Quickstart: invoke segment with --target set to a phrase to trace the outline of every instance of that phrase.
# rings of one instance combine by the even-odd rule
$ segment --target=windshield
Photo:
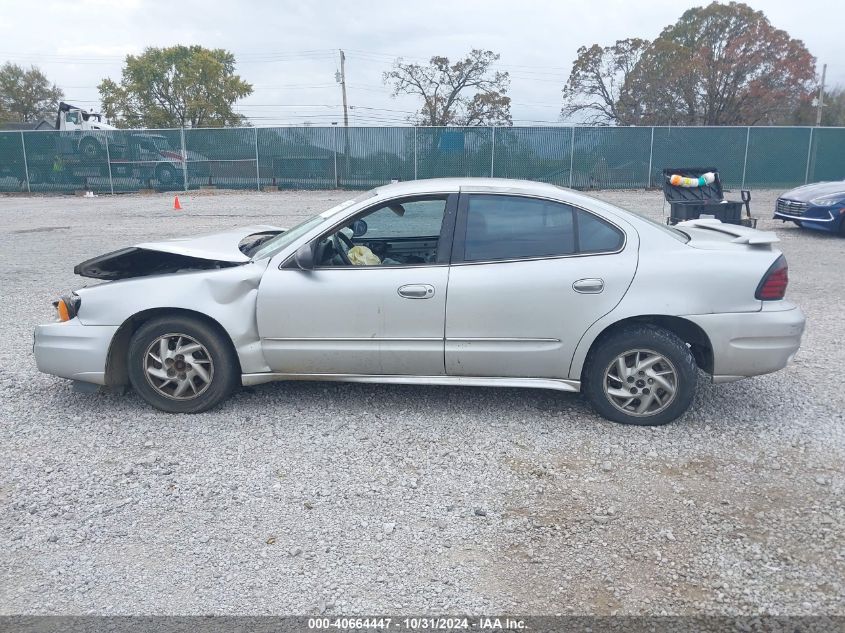
[[[316,216],[311,217],[297,225],[262,244],[251,256],[254,260],[272,257],[285,248],[301,236],[346,208],[375,196],[375,190],[370,190],[350,199],[340,203]]]
[[[171,149],[167,139],[164,137],[152,137],[150,140],[153,146],[160,150],[166,150]]]
[[[140,145],[147,149],[162,151],[171,149],[166,137],[160,136],[152,136],[146,135],[139,138]]]
[[[263,243],[258,250],[251,254],[251,258],[255,260],[273,257],[275,255],[308,231],[326,220],[320,216],[312,216],[299,224],[269,240]]]
[[[165,137],[159,136],[139,135],[132,138],[139,148],[146,151],[156,152],[173,151]]]

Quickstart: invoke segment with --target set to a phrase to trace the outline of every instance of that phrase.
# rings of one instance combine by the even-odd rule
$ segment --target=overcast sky
[[[402,124],[418,104],[410,97],[393,98],[380,77],[398,55],[409,61],[424,61],[434,54],[457,58],[472,48],[489,49],[501,53],[500,68],[511,73],[512,116],[516,125],[559,122],[562,89],[579,45],[608,44],[625,37],[655,38],[663,27],[675,21],[688,7],[706,4],[675,0],[564,0],[540,2],[529,0],[437,0],[279,1],[149,0],[80,0],[31,4],[17,0],[0,0],[0,63],[36,64],[65,91],[67,100],[87,108],[99,107],[97,85],[105,76],[119,80],[123,57],[152,45],[195,44],[229,49],[236,54],[238,74],[254,85],[254,93],[238,106],[257,126],[308,122],[323,126],[342,119],[340,86],[335,83],[339,48],[345,49],[351,124]],[[751,0],[747,3],[764,11],[774,25],[801,39],[820,64],[828,63],[828,85],[845,85],[842,26],[845,22],[845,5],[838,0]]]

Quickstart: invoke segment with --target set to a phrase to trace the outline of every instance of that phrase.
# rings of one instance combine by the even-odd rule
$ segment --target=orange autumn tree
[[[665,28],[656,40],[637,50],[636,63],[625,66],[621,76],[619,64],[607,63],[607,55],[595,57],[597,61],[604,61],[607,71],[616,73],[617,92],[610,94],[611,103],[603,103],[602,113],[612,112],[613,116],[607,123],[619,125],[750,125],[783,123],[811,98],[815,85],[815,60],[802,41],[773,26],[763,13],[737,1],[726,4],[714,2],[707,6],[688,9],[676,23]],[[585,93],[573,80],[580,61],[583,75],[583,61],[580,54],[564,93],[565,100],[564,115],[580,100],[596,97]],[[591,78],[602,77],[602,70],[594,66]]]

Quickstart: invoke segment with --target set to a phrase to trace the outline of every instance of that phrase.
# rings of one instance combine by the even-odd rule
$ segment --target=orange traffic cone
[[[173,209],[174,210],[182,210],[182,208],[177,194],[174,198]]]

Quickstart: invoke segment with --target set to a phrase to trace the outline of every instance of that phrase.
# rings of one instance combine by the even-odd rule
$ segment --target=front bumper
[[[106,361],[110,344],[119,326],[94,326],[82,324],[75,318],[67,322],[38,325],[35,330],[33,351],[39,371],[64,378],[104,385]]]
[[[836,232],[842,219],[840,208],[832,209],[828,207],[809,207],[799,214],[779,211],[775,211],[772,218],[784,221],[789,221],[800,223],[802,227],[825,231]]]
[[[765,303],[760,312],[693,315],[685,317],[700,326],[709,337],[713,349],[714,363],[713,377],[715,382],[728,382],[732,380],[775,372],[785,367],[792,359],[799,348],[805,325],[805,316],[799,308],[785,301]]]

